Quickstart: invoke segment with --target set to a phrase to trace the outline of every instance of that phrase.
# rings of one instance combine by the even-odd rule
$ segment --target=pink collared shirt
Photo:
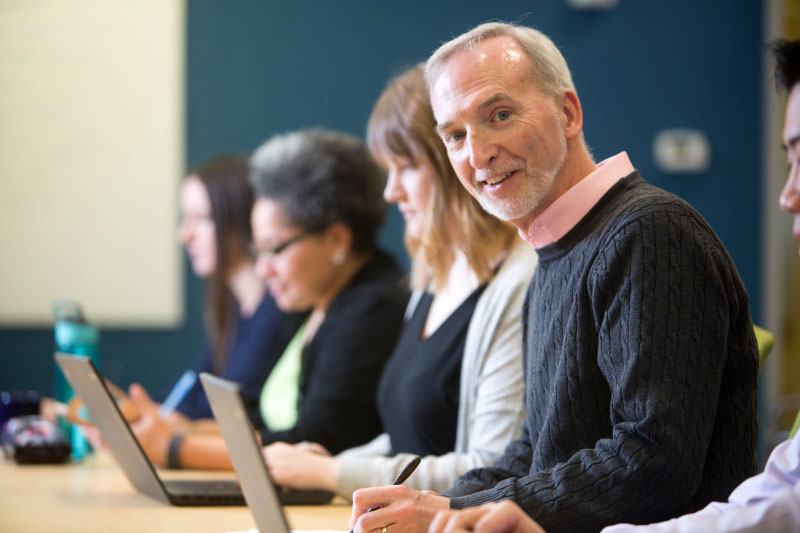
[[[596,169],[548,206],[543,213],[532,222],[528,228],[527,232],[520,230],[520,236],[538,249],[558,241],[581,220],[602,197],[617,181],[633,172],[634,168],[629,159],[627,153],[623,151],[599,163]]]

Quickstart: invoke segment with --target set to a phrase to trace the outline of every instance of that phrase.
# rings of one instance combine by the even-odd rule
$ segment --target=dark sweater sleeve
[[[609,438],[600,439],[594,447],[581,449],[555,467],[504,480],[487,490],[451,499],[451,507],[459,508],[499,499],[513,499],[548,531],[591,531],[616,522],[648,523],[653,517],[671,516],[683,508],[699,489],[715,424],[736,424],[742,421],[715,419],[725,361],[748,367],[753,341],[749,313],[740,313],[740,306],[747,310],[747,302],[740,302],[730,261],[715,234],[691,214],[661,212],[644,216],[622,226],[601,246],[588,274],[585,296],[595,334],[597,363],[611,394]],[[500,457],[495,467],[512,472],[518,458],[512,453]],[[538,439],[568,440],[570,436],[541,434]],[[574,390],[588,402],[594,401],[590,390]],[[739,378],[750,379],[750,372],[744,368]],[[496,478],[487,476],[489,486]],[[525,454],[523,446],[514,448]]]
[[[336,302],[304,353],[304,367],[301,379],[301,396],[297,424],[289,430],[273,432],[265,428],[261,431],[262,443],[281,441],[292,443],[304,441],[319,442],[333,454],[366,442],[382,432],[375,402],[376,388],[383,366],[394,348],[402,323],[406,300],[405,291],[393,288],[388,290],[384,282],[382,287],[365,286],[349,293],[346,300]]]
[[[530,437],[527,431],[527,425],[523,423],[521,427],[521,435],[507,446],[500,458],[490,467],[484,467],[472,469],[457,479],[452,487],[442,494],[449,497],[463,496],[482,491],[495,486],[501,481],[511,478],[521,478],[530,473],[532,453]],[[452,505],[457,508],[469,505],[458,505],[458,501]]]

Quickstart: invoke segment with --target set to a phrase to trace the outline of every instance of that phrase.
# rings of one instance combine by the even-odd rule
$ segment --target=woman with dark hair
[[[411,287],[414,291],[400,338],[379,382],[377,400],[384,433],[367,444],[332,457],[324,447],[307,444],[291,446],[279,442],[265,448],[265,457],[276,483],[290,487],[328,489],[350,499],[353,491],[366,486],[390,484],[413,455],[425,456],[405,485],[422,489],[445,490],[461,474],[474,467],[489,465],[515,436],[523,416],[521,352],[521,313],[523,297],[536,263],[536,254],[517,237],[515,229],[486,213],[459,183],[436,131],[422,68],[416,67],[391,81],[375,105],[368,126],[368,144],[374,156],[389,172],[383,198],[397,204],[405,220],[405,242],[412,259]]]
[[[220,156],[194,169],[181,184],[179,196],[181,218],[177,236],[186,250],[194,273],[205,280],[204,316],[208,341],[194,367],[197,373],[207,371],[241,383],[246,398],[256,399],[272,364],[268,356],[277,325],[282,315],[254,270],[254,261],[248,250],[251,239],[249,218],[253,203],[253,194],[248,181],[248,156]],[[189,419],[212,418],[212,412],[197,379],[187,394],[177,406],[177,411]]]
[[[243,395],[250,401],[256,401],[266,378],[275,363],[273,352],[279,342],[280,332],[291,319],[282,313],[266,290],[264,283],[255,273],[254,260],[249,250],[251,235],[249,217],[255,199],[249,183],[249,158],[245,155],[225,155],[213,159],[192,170],[181,184],[179,192],[180,219],[177,236],[185,249],[194,273],[205,281],[204,315],[207,341],[194,365],[195,381],[170,415],[162,419],[158,404],[152,402],[141,384],[134,383],[129,389],[130,397],[137,409],[131,421],[131,428],[152,460],[166,463],[168,444],[173,436],[196,432],[216,431],[212,412],[197,375],[201,372],[211,372],[242,384]],[[99,435],[89,432],[90,436],[99,444]]]
[[[403,274],[390,256],[376,247],[376,239],[387,209],[382,194],[384,175],[362,142],[346,134],[316,129],[273,136],[251,157],[251,181],[257,198],[251,216],[256,273],[267,282],[267,288],[280,309],[299,319],[291,328],[282,327],[273,349],[274,365],[257,401],[251,401],[253,418],[259,427],[262,443],[315,441],[336,452],[367,442],[382,431],[375,403],[376,389],[384,364],[393,350],[402,324],[408,293],[402,281]],[[195,468],[231,468],[230,461],[220,435],[190,433],[182,435],[152,415],[136,435],[154,463]]]

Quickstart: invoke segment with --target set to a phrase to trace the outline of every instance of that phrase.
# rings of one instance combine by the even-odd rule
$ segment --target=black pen
[[[415,456],[404,468],[401,472],[396,478],[391,485],[399,485],[403,483],[413,473],[420,463],[422,458],[421,456]],[[374,507],[367,510],[367,513],[371,512],[380,508],[379,505],[378,507]],[[352,528],[349,533],[353,533]]]
[[[404,468],[401,472],[396,478],[391,485],[399,485],[405,482],[412,473],[413,473],[420,463],[422,458],[421,456],[415,456]]]

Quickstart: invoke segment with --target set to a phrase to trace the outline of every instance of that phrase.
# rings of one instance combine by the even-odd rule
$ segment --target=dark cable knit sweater
[[[636,171],[615,184],[572,230],[557,242],[538,250],[539,262],[524,308],[523,340],[527,417],[520,436],[491,467],[472,470],[457,480],[450,492],[453,509],[503,499],[513,499],[548,531],[592,531],[617,522],[650,523],[700,509],[712,500],[723,500],[743,479],[756,473],[755,452],[757,434],[756,401],[758,358],[747,294],[727,252],[705,220],[681,199],[645,183]]]

